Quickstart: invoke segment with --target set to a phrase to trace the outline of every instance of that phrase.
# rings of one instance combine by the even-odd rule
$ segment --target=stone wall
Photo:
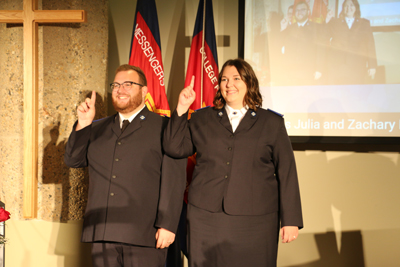
[[[76,108],[93,89],[98,93],[96,104],[96,118],[106,116],[108,36],[108,0],[41,0],[38,9],[49,10],[85,10],[87,14],[87,23],[39,24],[39,126],[38,193],[38,219],[64,222],[70,220],[78,220],[82,218],[86,203],[88,179],[86,169],[70,169],[64,164],[63,157],[66,142],[76,119]],[[21,25],[2,23],[0,27],[0,96],[0,199],[4,202],[14,218],[22,219],[23,161],[23,29]],[[0,10],[22,10],[22,1],[6,0],[0,2]]]

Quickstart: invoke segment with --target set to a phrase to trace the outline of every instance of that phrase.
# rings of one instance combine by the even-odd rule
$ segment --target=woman
[[[215,107],[206,108],[193,113],[187,121],[188,110],[195,97],[193,89],[194,80],[180,93],[178,106],[172,116],[164,135],[164,150],[173,157],[187,157],[197,152],[197,161],[189,191],[188,202],[188,226],[189,260],[190,266],[230,266],[276,266],[279,227],[282,226],[282,242],[287,243],[297,239],[298,229],[302,227],[302,220],[300,198],[294,157],[290,141],[287,135],[283,118],[275,113],[261,108],[262,100],[257,79],[251,66],[241,59],[227,60],[222,68],[219,78],[219,89],[214,100]]]
[[[361,84],[368,83],[368,75],[372,80],[375,75],[377,66],[375,44],[373,35],[369,20],[361,18],[360,6],[357,0],[344,0],[339,18],[330,20],[332,16],[332,11],[327,18],[327,25],[330,38],[329,70],[330,84]]]

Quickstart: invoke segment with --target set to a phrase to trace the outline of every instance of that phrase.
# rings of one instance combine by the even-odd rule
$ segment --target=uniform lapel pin
[[[144,114],[143,116],[142,114],[140,117],[141,120],[144,120],[145,118]]]

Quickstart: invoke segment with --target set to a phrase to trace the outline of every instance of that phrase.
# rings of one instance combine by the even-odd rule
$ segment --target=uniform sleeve
[[[88,126],[76,132],[75,130],[77,123],[76,121],[67,143],[64,156],[64,160],[65,164],[69,167],[75,168],[86,167],[88,166],[87,156],[87,152],[89,144],[91,129],[91,125]]]
[[[186,158],[192,155],[196,152],[194,147],[192,141],[191,135],[189,127],[189,123],[187,119],[188,113],[186,113],[179,117],[175,109],[172,115],[166,128],[164,132],[164,137],[163,146],[166,154],[172,157],[177,158]]]
[[[175,159],[165,155],[163,156],[162,173],[160,193],[158,212],[155,226],[159,228],[163,228],[175,233],[176,233],[182,208],[184,192],[186,185],[186,170],[187,158],[179,159]]]
[[[303,226],[303,223],[300,196],[297,173],[294,155],[290,140],[287,134],[283,119],[282,118],[277,133],[277,134],[273,152],[275,168],[275,173],[277,177],[279,184],[280,210],[281,226],[298,226],[300,230]]]

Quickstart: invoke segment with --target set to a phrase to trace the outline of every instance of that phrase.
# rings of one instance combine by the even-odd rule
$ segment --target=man
[[[287,13],[285,17],[281,20],[281,31],[285,30],[288,26],[292,24],[293,12],[293,6],[295,5],[292,5],[288,7]]]
[[[148,90],[145,75],[140,68],[128,65],[122,65],[117,69],[114,81],[111,85],[112,93],[112,101],[117,114],[94,122],[96,94],[93,90],[91,99],[87,98],[77,109],[78,120],[74,126],[66,147],[65,162],[70,168],[89,167],[89,192],[83,227],[82,242],[92,242],[92,254],[93,266],[119,266],[158,267],[164,266],[168,247],[174,240],[182,204],[182,199],[185,186],[185,159],[177,161],[165,155],[162,149],[162,135],[168,119],[150,112],[145,105],[145,97]]]
[[[281,35],[283,43],[281,49],[284,59],[284,63],[286,71],[285,80],[286,85],[310,85],[317,84],[317,81],[321,78],[323,70],[323,63],[325,56],[324,47],[325,47],[323,43],[325,39],[322,34],[321,25],[309,21],[310,11],[308,4],[303,1],[299,1],[294,7],[294,13],[295,23],[291,24],[283,31]]]

